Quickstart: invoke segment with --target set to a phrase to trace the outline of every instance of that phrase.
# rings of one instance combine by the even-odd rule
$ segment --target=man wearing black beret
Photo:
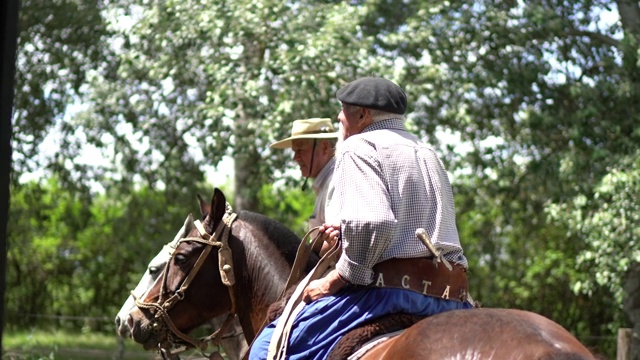
[[[381,111],[394,114],[400,115],[401,119],[406,111],[406,94],[399,86],[390,81],[380,78],[367,77],[352,82],[340,89],[337,93],[337,98],[343,104],[348,104],[368,109]]]
[[[337,212],[326,217],[340,219],[338,224],[324,224],[325,239],[330,242],[341,241],[342,252],[334,268],[323,277],[309,282],[302,293],[302,299],[306,304],[293,320],[286,349],[286,359],[325,359],[343,336],[352,330],[382,316],[401,313],[425,317],[449,310],[473,308],[473,301],[468,295],[466,271],[468,265],[458,238],[452,189],[447,174],[435,151],[406,130],[404,124],[407,101],[406,93],[396,84],[383,78],[367,77],[350,82],[336,93],[342,107],[338,117],[342,127],[344,140],[336,156],[332,208]],[[279,338],[273,322],[258,337],[251,349],[251,359],[266,358],[269,342],[287,343]],[[285,356],[280,352],[278,358]]]

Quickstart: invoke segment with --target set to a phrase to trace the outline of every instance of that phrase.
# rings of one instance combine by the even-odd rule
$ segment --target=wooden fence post
[[[617,345],[617,355],[616,360],[632,360],[631,348],[632,336],[633,329],[629,328],[621,328],[618,330]]]
[[[125,346],[124,342],[124,338],[123,338],[119,336],[117,338],[117,347],[116,352],[114,355],[113,360],[120,360],[124,359]]]

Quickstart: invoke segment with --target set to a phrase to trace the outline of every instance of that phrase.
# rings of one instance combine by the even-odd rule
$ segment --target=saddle
[[[351,331],[346,334],[341,338],[328,355],[327,360],[336,360],[355,359],[354,355],[368,343],[375,339],[388,334],[398,334],[403,330],[408,328],[424,318],[424,317],[413,315],[400,313],[398,314],[390,314],[374,319]]]
[[[425,317],[401,313],[386,315],[379,318],[373,319],[363,324],[359,327],[345,334],[338,342],[327,357],[327,360],[341,360],[349,358],[366,344],[372,340],[380,336],[397,332],[408,328]],[[295,290],[295,286],[285,292],[282,299],[269,307],[267,317],[266,323],[271,323],[282,315],[286,304]]]

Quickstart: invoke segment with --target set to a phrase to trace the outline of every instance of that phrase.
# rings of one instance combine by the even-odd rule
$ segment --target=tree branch
[[[600,33],[582,30],[578,30],[574,29],[575,30],[569,30],[567,33],[568,36],[583,37],[587,37],[592,40],[599,43],[612,46],[618,48],[620,45],[620,41]]]

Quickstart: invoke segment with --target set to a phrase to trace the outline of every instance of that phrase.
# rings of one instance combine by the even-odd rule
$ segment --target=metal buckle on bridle
[[[158,352],[161,356],[163,360],[178,360],[180,359],[179,354],[187,350],[186,346],[182,346],[174,349],[173,350],[169,348],[174,343],[170,343],[168,348],[162,345],[163,344],[158,344]]]

